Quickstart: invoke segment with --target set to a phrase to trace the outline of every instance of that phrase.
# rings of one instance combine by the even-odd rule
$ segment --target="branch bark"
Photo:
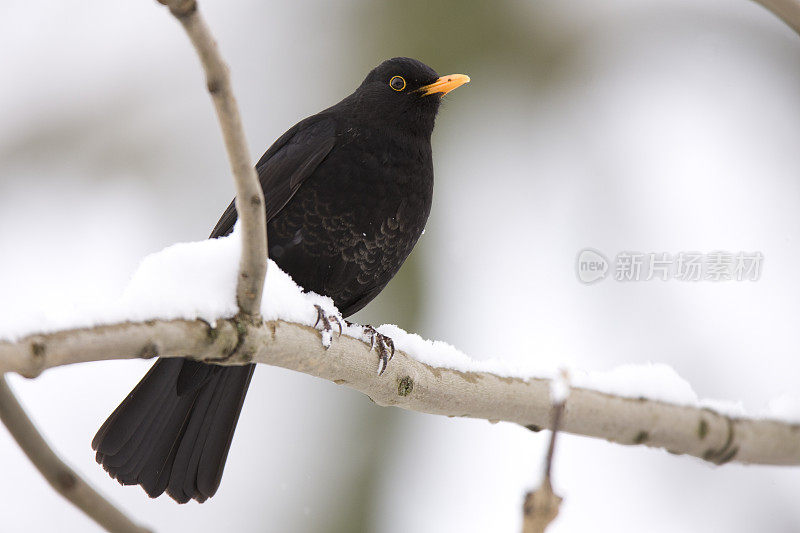
[[[4,376],[0,375],[0,420],[5,424],[12,436],[34,465],[56,491],[108,531],[124,533],[147,533],[151,531],[136,524],[88,484],[58,457],[35,427],[15,397]]]
[[[541,485],[537,490],[528,492],[525,496],[523,507],[523,524],[522,533],[544,533],[548,527],[558,515],[563,498],[554,493],[551,481],[552,465],[557,437],[564,408],[566,397],[557,397],[554,388],[565,387],[568,394],[568,378],[565,371],[562,371],[561,382],[555,381],[551,390],[551,397],[553,397],[552,432],[545,460],[544,470]]]
[[[242,254],[240,260],[237,288],[237,301],[241,312],[250,315],[259,315],[264,281],[267,265],[267,238],[264,196],[250,156],[237,104],[232,90],[228,67],[223,60],[208,26],[200,13],[195,0],[158,0],[161,4],[166,5],[182,25],[190,39],[199,57],[206,76],[207,88],[212,98],[220,125],[236,187],[236,206],[242,230]]]
[[[219,320],[215,328],[202,321],[177,320],[119,324],[30,336],[15,343],[0,342],[0,372],[17,372],[31,378],[45,369],[66,364],[99,360],[161,357],[187,357],[223,365],[263,363],[302,372],[362,391],[377,404],[434,414],[514,422],[536,431],[550,427],[550,380],[508,378],[486,373],[468,373],[428,366],[398,351],[383,376],[376,376],[377,356],[365,342],[346,336],[336,338],[328,351],[323,348],[319,331],[306,326],[281,321],[267,322],[242,316]],[[732,417],[707,408],[677,405],[643,398],[631,399],[572,386],[561,421],[561,431],[603,439],[621,444],[663,448],[672,453],[691,455],[716,464],[730,462],[781,465],[800,465],[800,425],[772,420]]]
[[[758,3],[770,11],[792,28],[796,33],[800,34],[800,0],[754,0]]]

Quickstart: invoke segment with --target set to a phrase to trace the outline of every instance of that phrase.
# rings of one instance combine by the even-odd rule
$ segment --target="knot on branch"
[[[25,377],[31,379],[38,377],[47,367],[46,354],[47,349],[45,343],[40,340],[33,340],[30,345],[30,351],[31,355],[29,367],[23,372],[19,372]]]
[[[224,347],[222,356],[214,358],[204,358],[204,362],[210,363],[221,362],[240,364],[249,364],[254,362],[254,358],[259,348],[265,341],[264,322],[260,315],[256,316],[241,313],[230,319],[219,320],[224,324],[218,324],[215,328],[210,326],[207,334],[211,342],[215,342],[225,323],[236,332],[235,343]]]
[[[737,454],[740,448],[735,443],[735,427],[732,419],[727,416],[722,416],[727,424],[727,433],[726,440],[720,448],[710,448],[705,451],[703,455],[703,459],[718,465],[724,464],[732,460]],[[701,424],[698,430],[698,435],[702,441],[708,429],[704,431],[702,427],[702,419]]]
[[[78,480],[73,472],[66,470],[59,470],[56,474],[53,481],[58,491],[64,493],[72,490],[76,487]]]
[[[208,79],[207,82],[207,90],[212,96],[218,94],[222,88],[222,84],[221,80],[217,79]]]
[[[408,396],[412,392],[414,384],[413,380],[410,376],[406,376],[399,380],[398,381],[398,395],[402,397]]]
[[[140,353],[140,357],[144,359],[151,359],[159,356],[160,352],[160,348],[156,343],[151,341],[146,344],[142,349]]]

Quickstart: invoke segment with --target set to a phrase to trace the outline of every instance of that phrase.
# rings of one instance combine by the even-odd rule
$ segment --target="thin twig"
[[[233,94],[228,68],[221,56],[216,43],[194,0],[158,0],[169,8],[172,14],[179,20],[189,37],[199,57],[206,75],[207,88],[213,100],[224,140],[236,188],[236,207],[241,225],[243,243],[237,288],[237,301],[241,312],[250,315],[259,315],[264,281],[267,265],[267,240],[264,195],[258,180],[248,148],[236,100]]]
[[[202,321],[162,320],[95,327],[27,337],[15,343],[0,342],[0,372],[15,372],[32,377],[49,367],[96,360],[160,357],[190,357],[220,364],[264,363],[310,374],[363,392],[379,405],[392,405],[419,412],[515,422],[535,431],[551,427],[550,380],[509,378],[484,372],[464,372],[428,366],[398,350],[383,376],[376,376],[378,357],[368,344],[346,335],[335,338],[329,350],[322,347],[320,332],[310,327],[281,321],[263,322],[238,317],[218,320],[215,329]],[[728,462],[800,466],[800,425],[774,420],[729,416],[710,409],[639,398],[627,398],[573,386],[561,428],[568,433],[601,438],[618,443],[663,448],[675,454],[688,454],[719,465]]]
[[[136,524],[89,485],[59,458],[37,430],[14,395],[4,376],[0,375],[0,419],[4,423],[15,440],[34,465],[55,490],[81,510],[92,519],[108,531],[124,533],[147,533],[149,530]]]
[[[556,440],[560,427],[566,399],[560,392],[556,394],[555,390],[565,387],[568,393],[567,372],[562,371],[561,379],[556,379],[551,385],[551,395],[553,402],[553,410],[551,426],[552,431],[545,460],[544,471],[540,487],[535,491],[530,491],[526,494],[523,506],[523,533],[543,533],[549,525],[558,515],[563,498],[555,493],[552,488],[551,477]]]
[[[570,390],[569,376],[566,370],[562,369],[559,376],[551,382],[550,392],[553,412],[552,417],[551,428],[552,432],[545,461],[544,475],[544,479],[548,481],[551,479],[552,465],[557,435],[561,425],[562,416]]]

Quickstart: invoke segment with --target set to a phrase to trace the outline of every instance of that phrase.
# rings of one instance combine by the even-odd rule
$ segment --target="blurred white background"
[[[401,55],[416,56],[442,73],[467,72],[474,81],[447,98],[434,135],[437,195],[427,232],[399,277],[356,319],[373,323],[393,322],[423,335],[448,341],[474,357],[536,358],[603,370],[625,362],[666,362],[688,379],[701,396],[738,401],[755,411],[779,394],[796,392],[800,383],[800,239],[800,37],[754,2],[710,0],[479,2],[459,0],[402,2],[209,0],[200,3],[230,65],[254,158],[294,122],[342,99],[381,59]],[[120,291],[142,257],[171,243],[205,238],[234,193],[222,144],[196,59],[182,30],[156,2],[42,1],[7,0],[0,5],[0,296],[2,306],[81,305]],[[137,487],[120,487],[95,464],[90,442],[95,430],[144,373],[149,362],[110,362],[51,370],[32,382],[11,376],[12,385],[48,439],[71,465],[123,508],[158,531],[405,532],[518,531],[524,491],[538,483],[547,437],[512,425],[436,417],[376,407],[359,393],[282,369],[260,367],[252,383],[218,494],[204,505],[150,499]],[[566,500],[551,531],[800,532],[798,469],[728,465],[716,468],[691,458],[564,435],[557,450],[553,482]],[[761,251],[766,259],[758,282],[659,282],[579,284],[574,273],[575,254],[586,246],[606,252]],[[96,531],[97,527],[54,493],[0,428],[0,531]]]

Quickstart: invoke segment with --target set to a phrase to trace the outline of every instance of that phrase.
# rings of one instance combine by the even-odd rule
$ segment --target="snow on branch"
[[[236,208],[241,222],[244,244],[241,254],[237,287],[237,300],[240,310],[247,314],[256,314],[260,306],[266,269],[267,247],[266,221],[263,192],[258,180],[247,145],[236,100],[232,90],[228,68],[221,56],[207,24],[200,14],[195,0],[157,0],[162,4],[168,6],[172,14],[179,20],[189,37],[199,57],[206,75],[207,89],[214,103],[236,186]]]
[[[151,531],[136,524],[88,484],[56,455],[33,424],[15,397],[4,376],[0,375],[0,419],[7,427],[12,436],[31,461],[53,488],[105,529],[122,533],[147,533]]]
[[[265,363],[299,371],[359,390],[381,405],[393,405],[420,412],[515,422],[536,431],[550,426],[550,380],[559,370],[538,366],[538,358],[508,355],[504,359],[476,361],[446,343],[426,340],[393,326],[380,326],[377,331],[392,338],[398,351],[383,375],[377,375],[378,359],[358,326],[344,327],[344,336],[334,338],[330,350],[323,347],[319,330],[314,329],[319,305],[329,316],[338,313],[329,298],[302,291],[287,274],[270,261],[264,289],[269,296],[261,302],[260,317],[237,313],[236,296],[237,262],[244,241],[238,225],[229,237],[173,245],[144,259],[121,298],[97,308],[57,310],[33,301],[24,303],[41,312],[32,314],[18,308],[0,319],[0,373],[15,372],[31,378],[50,367],[95,360],[162,357],[189,357],[219,364]],[[699,400],[689,384],[666,365],[628,365],[606,372],[570,371],[570,388],[561,423],[561,431],[602,438],[624,444],[642,444],[698,457],[717,464],[729,462],[800,465],[800,410],[795,402],[777,403],[765,418],[751,417],[729,404]]]
[[[214,326],[202,320],[163,320],[102,326],[28,336],[16,342],[0,342],[0,372],[17,372],[30,378],[53,366],[99,360],[162,357],[188,357],[224,365],[263,363],[295,370],[359,390],[378,404],[434,414],[513,422],[535,431],[551,427],[550,379],[506,377],[488,372],[471,372],[430,366],[398,350],[383,376],[377,376],[377,356],[365,341],[345,335],[335,338],[329,350],[322,347],[320,332],[310,326],[278,320],[265,321],[239,316],[218,320]],[[731,462],[780,465],[800,465],[800,425],[784,421],[734,416],[696,405],[681,405],[652,399],[626,397],[573,386],[565,405],[560,430],[570,433],[600,438],[616,443],[664,448],[672,453],[691,455],[716,464]]]

